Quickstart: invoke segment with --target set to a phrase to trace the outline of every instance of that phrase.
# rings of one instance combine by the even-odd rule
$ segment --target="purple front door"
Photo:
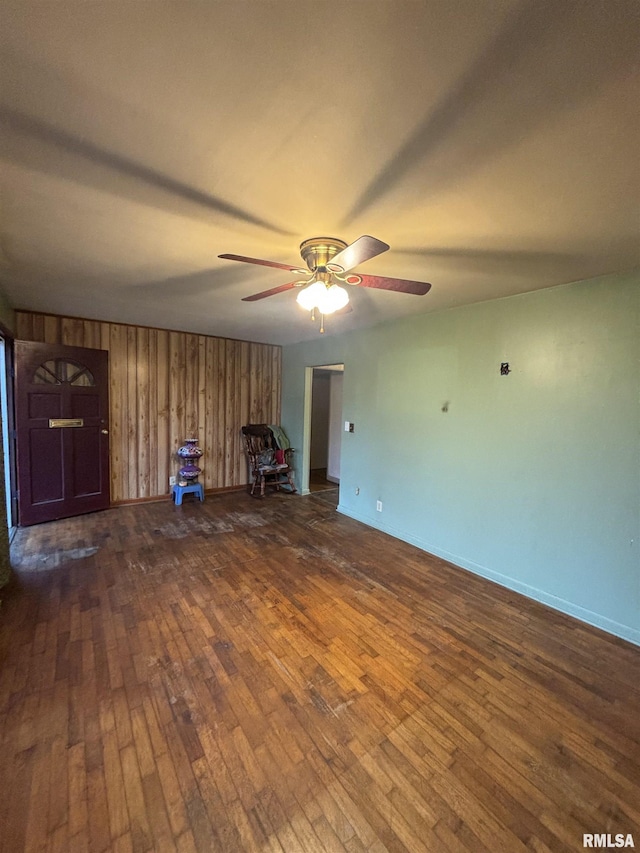
[[[101,350],[19,341],[15,341],[15,389],[19,524],[26,525],[68,517],[109,507],[108,352]]]

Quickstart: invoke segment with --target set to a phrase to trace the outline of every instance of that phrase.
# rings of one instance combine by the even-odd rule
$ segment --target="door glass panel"
[[[95,381],[90,369],[76,362],[63,359],[53,359],[45,362],[38,367],[34,373],[32,379],[33,384],[71,385],[88,387],[95,386]]]

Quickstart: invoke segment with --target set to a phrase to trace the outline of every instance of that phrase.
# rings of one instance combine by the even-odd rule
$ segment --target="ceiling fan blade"
[[[381,289],[417,295],[425,295],[431,288],[431,284],[429,283],[376,276],[360,275],[361,280],[359,286]]]
[[[267,260],[251,258],[249,257],[232,254],[222,254],[217,257],[222,259],[226,259],[259,265],[263,265],[269,267],[308,274],[309,271],[300,267],[288,265]]]
[[[390,246],[382,241],[367,235],[363,235],[332,258],[328,265],[328,269],[332,269],[334,265],[338,265],[345,272],[374,257],[388,250]]]
[[[290,282],[243,298],[242,301],[255,301],[284,292],[307,283],[305,282],[296,281],[294,282]]]

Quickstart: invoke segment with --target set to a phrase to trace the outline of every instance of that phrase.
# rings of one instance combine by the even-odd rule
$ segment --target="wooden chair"
[[[251,481],[251,496],[259,485],[260,491],[260,496],[264,497],[267,484],[280,491],[281,486],[286,486],[288,492],[297,493],[292,477],[291,457],[294,451],[291,447],[283,450],[278,448],[271,429],[265,424],[250,424],[242,427],[243,442],[248,462]]]

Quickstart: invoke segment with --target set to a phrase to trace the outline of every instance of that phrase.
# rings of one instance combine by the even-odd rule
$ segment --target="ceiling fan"
[[[297,297],[297,302],[305,309],[310,311],[313,321],[317,309],[321,316],[321,333],[324,333],[324,316],[348,308],[349,294],[342,284],[381,289],[424,296],[432,287],[429,283],[377,276],[356,274],[349,272],[360,264],[388,250],[389,245],[371,236],[363,235],[349,245],[341,239],[330,237],[314,237],[301,242],[300,253],[308,269],[270,261],[232,254],[220,254],[219,258],[283,269],[304,277],[243,298],[243,301],[255,301],[296,288],[302,288]]]

